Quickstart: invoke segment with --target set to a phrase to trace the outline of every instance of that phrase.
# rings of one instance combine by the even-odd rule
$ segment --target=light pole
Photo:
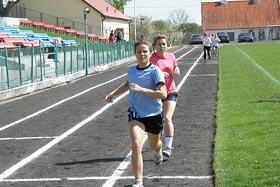
[[[90,9],[89,7],[85,7],[83,10],[84,18],[84,30],[85,34],[84,38],[85,48],[85,74],[88,75],[88,45],[87,30],[87,23],[86,16],[89,12],[90,14]]]
[[[141,17],[141,38],[143,35],[143,22],[145,18],[143,17]]]

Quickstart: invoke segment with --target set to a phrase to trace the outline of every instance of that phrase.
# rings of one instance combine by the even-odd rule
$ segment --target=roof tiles
[[[201,3],[202,7],[201,9],[202,15],[202,26],[204,30],[227,29],[257,28],[264,27],[268,25],[280,25],[280,13],[279,0],[262,0],[258,2],[260,3],[255,4],[250,1],[228,1],[224,6],[219,2],[205,2]]]
[[[93,8],[95,9],[103,15],[103,16],[112,18],[116,18],[126,20],[130,20],[130,18],[126,16],[121,12],[119,11],[114,7],[108,3],[104,0],[84,0],[84,2],[85,2]]]

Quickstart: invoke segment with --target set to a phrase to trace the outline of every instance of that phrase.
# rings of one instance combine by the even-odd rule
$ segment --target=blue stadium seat
[[[74,40],[62,40],[62,45],[65,46],[77,46],[80,44]]]
[[[31,37],[34,36],[34,32],[31,30],[20,30],[18,34],[26,34],[27,37]]]
[[[21,34],[12,33],[8,34],[8,37],[15,38],[25,38],[28,36],[25,34]]]
[[[48,34],[46,33],[34,33],[33,37],[34,35],[34,37],[43,38],[49,38]]]

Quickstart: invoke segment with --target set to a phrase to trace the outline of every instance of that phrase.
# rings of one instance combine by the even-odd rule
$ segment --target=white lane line
[[[9,124],[6,125],[2,127],[0,127],[0,132],[6,129],[14,126],[26,120],[36,116],[53,108],[65,102],[80,96],[90,91],[99,87],[107,84],[123,77],[127,75],[128,74],[124,74],[111,80],[95,86],[90,88],[70,97],[53,104],[54,105],[52,105],[34,113],[18,120]],[[173,52],[175,53],[183,49],[183,48]]]
[[[41,155],[48,150],[70,135],[76,131],[95,118],[102,113],[107,109],[113,105],[113,103],[109,103],[104,106],[99,110],[84,120],[79,123],[50,142],[22,160],[8,169],[6,170],[1,174],[0,175],[0,183],[4,179],[8,177],[16,171],[30,162],[34,159]],[[115,99],[114,102],[115,103],[117,102],[128,94],[128,91],[126,92]]]
[[[241,49],[239,47],[235,45],[236,48],[248,59],[260,70],[272,80],[279,85],[280,85],[280,81],[278,80],[269,73],[254,60],[246,53]]]
[[[46,137],[14,137],[0,138],[0,141],[15,140],[30,140],[45,139],[53,139],[57,137],[58,136],[50,136]]]
[[[199,75],[189,75],[190,77],[194,77],[192,76],[197,77],[205,77],[218,76],[218,74],[201,74]]]
[[[124,171],[124,168],[122,172],[119,171],[119,168],[122,168],[124,164],[125,168],[129,165],[129,161],[128,163],[127,160],[131,161],[131,152],[130,152],[125,159],[114,172],[111,177],[112,179],[107,180],[102,187],[113,187],[113,186],[117,180],[121,175]],[[188,71],[187,73],[181,81],[178,87],[177,86],[178,91],[179,91],[181,87],[184,83],[191,72],[198,62],[201,57],[202,57],[203,53],[202,53],[195,63],[192,66]],[[194,48],[183,55],[176,60],[178,60],[185,56],[189,53],[196,48],[196,47]],[[147,138],[145,140],[144,138],[143,144],[144,144]]]
[[[43,182],[62,181],[79,181],[98,180],[110,180],[111,178],[111,176],[105,177],[107,176],[102,177],[98,176],[94,176],[92,177],[75,177],[57,178],[43,178],[25,179],[5,179],[1,182],[10,182],[14,183],[19,182]],[[208,180],[214,178],[211,176],[144,176],[144,179],[180,179],[199,180]],[[134,176],[120,176],[115,179],[117,180],[134,179]]]
[[[92,90],[107,84],[123,77],[127,75],[125,74],[124,74],[120,76],[111,80],[95,86],[81,92],[77,94],[60,101],[51,105],[50,106],[36,112],[12,123],[11,123],[0,128],[0,132],[6,129],[16,125],[26,120],[36,116],[53,108],[65,102],[80,96]]]
[[[131,161],[131,157],[132,151],[130,151],[126,157],[121,163],[111,176],[106,179],[107,180],[105,184],[102,185],[102,187],[113,186],[115,183],[124,172],[130,163]]]
[[[102,187],[106,187],[113,186],[115,183],[124,172],[130,163],[131,161],[131,157],[132,151],[130,151],[127,155],[126,157],[117,168],[114,172],[107,180],[102,186]],[[148,137],[146,133],[145,135],[142,143],[143,145],[146,141]]]
[[[176,53],[186,48],[188,46],[183,46],[185,47],[180,48],[177,50],[171,53]]]
[[[0,127],[0,132],[6,129],[14,126],[26,120],[36,116],[53,108],[65,102],[80,96],[90,91],[99,87],[107,84],[123,77],[127,75],[128,74],[124,74],[111,80],[95,86],[81,92],[77,94],[60,101],[51,105],[50,106],[43,109],[25,117],[20,119],[16,121],[6,125],[2,127]],[[182,48],[174,52],[175,53],[185,48]],[[195,49],[196,47],[194,48],[188,52],[188,53]]]
[[[3,172],[0,176],[0,182],[2,181],[11,175],[16,171],[27,164],[33,160],[61,141],[79,129],[99,115],[115,103],[117,102],[128,94],[128,92],[125,92],[125,93],[121,95],[114,100],[114,103],[110,103],[104,106],[98,111],[93,114],[89,117],[84,120],[70,129],[47,144],[36,151],[16,164],[11,167]],[[110,183],[105,187],[113,186],[115,182],[114,181],[116,180],[111,180],[115,177],[119,177],[118,175],[122,174],[124,172],[117,172],[118,168],[124,167],[126,164],[121,163],[119,167],[115,170],[114,174],[113,174],[107,182]],[[197,62],[188,70],[187,75],[189,75],[192,70],[197,63]],[[182,80],[180,84],[182,85],[184,81],[188,78],[185,76],[183,80]],[[129,153],[125,160],[130,159],[131,155]],[[186,55],[186,54],[179,57],[181,58]],[[115,174],[116,174],[116,176],[112,176]],[[192,50],[188,52],[188,53],[192,51]],[[201,58],[202,54],[201,56],[198,58]]]
[[[151,179],[191,179],[204,180],[211,179],[214,177],[210,176],[153,176],[151,177],[146,177],[144,178]]]
[[[203,56],[203,52],[200,56],[191,67],[183,78],[181,82],[178,84],[177,89],[179,91],[184,83],[185,83],[191,72],[197,64],[202,57]]]
[[[66,179],[60,178],[36,178],[32,179],[4,179],[0,182],[14,182],[12,183],[21,182],[47,182],[58,181],[67,180],[67,177]]]
[[[197,46],[196,46],[189,51],[176,59],[178,61],[179,60],[190,53],[191,52],[197,48]]]

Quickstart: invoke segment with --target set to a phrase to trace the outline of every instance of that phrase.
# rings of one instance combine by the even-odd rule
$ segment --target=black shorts
[[[136,120],[144,124],[145,128],[145,132],[148,132],[156,135],[161,133],[163,129],[163,115],[162,113],[155,116],[141,118],[136,114],[135,113],[130,111],[128,115],[128,121]]]
[[[177,101],[178,93],[172,93],[168,94],[166,99],[165,99],[161,101],[172,100],[176,102]]]

